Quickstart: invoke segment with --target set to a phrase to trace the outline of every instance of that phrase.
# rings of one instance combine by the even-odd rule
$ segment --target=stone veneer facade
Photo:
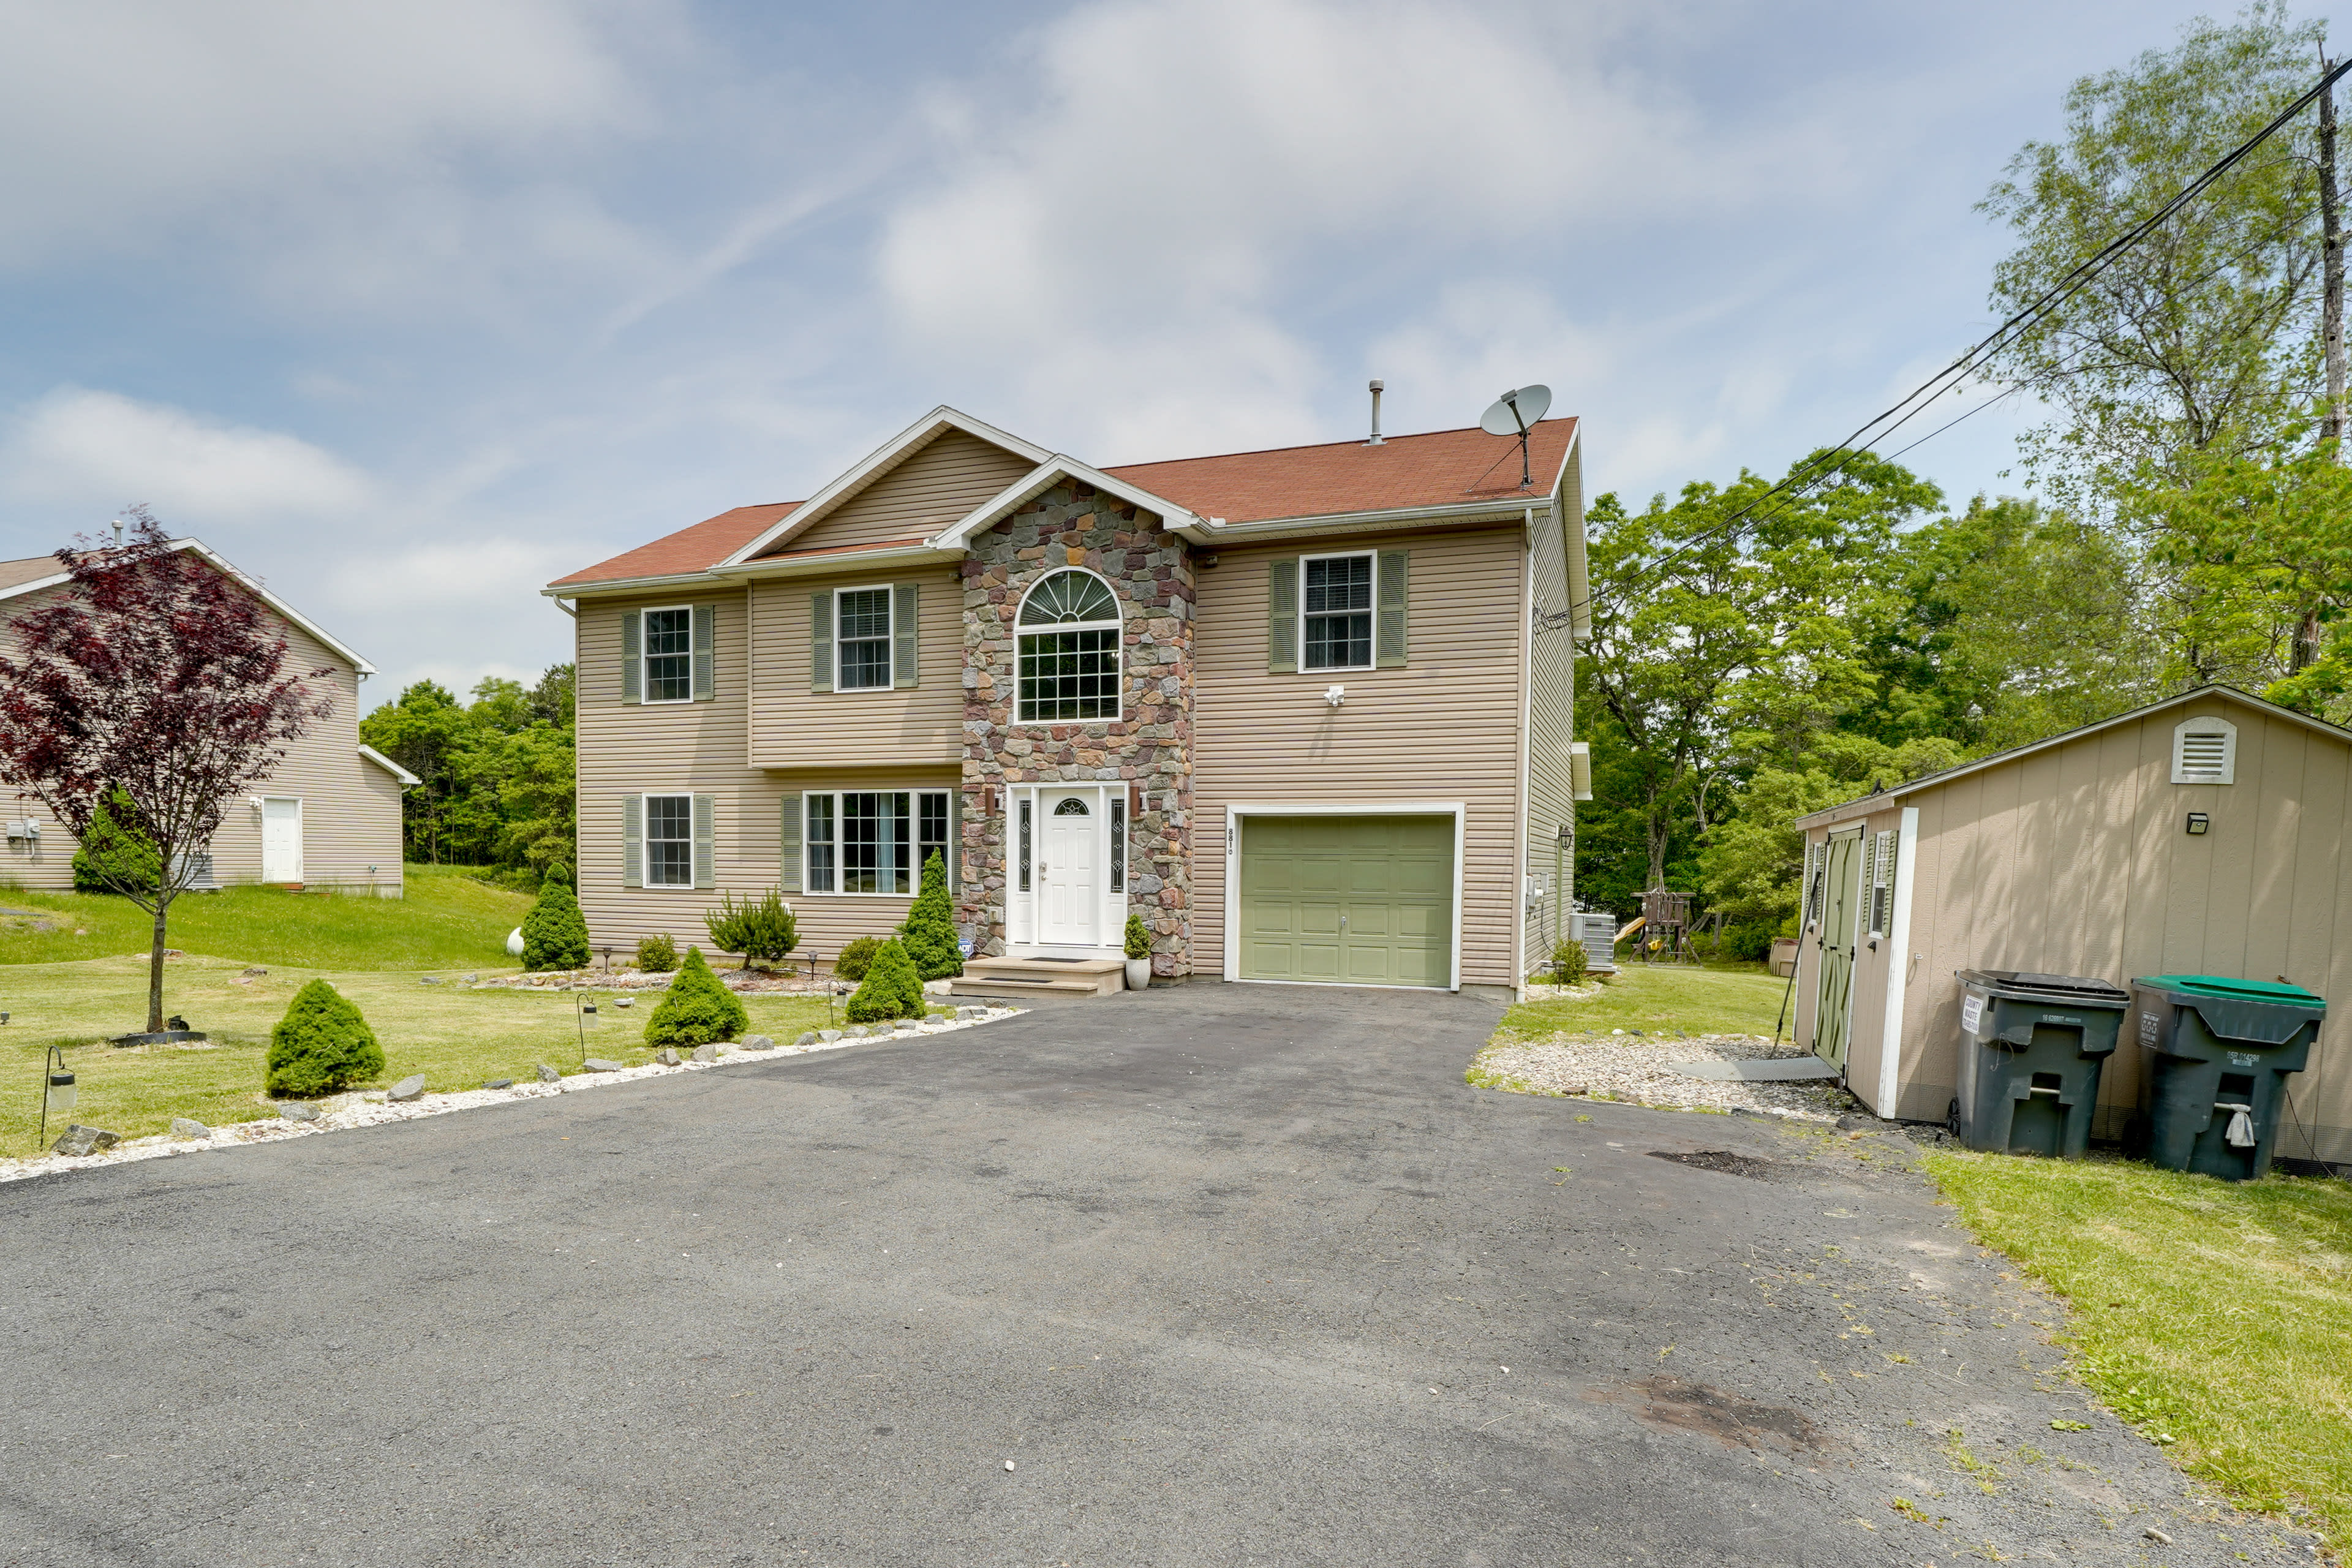
[[[1194,584],[1184,542],[1162,530],[1160,519],[1084,485],[1059,485],[971,541],[964,563],[964,710],[958,926],[981,954],[1002,955],[1006,950],[1008,784],[1129,781],[1131,791],[1126,903],[1152,928],[1154,974],[1175,977],[1190,973],[1192,905],[1189,831],[1192,767]],[[1066,565],[1089,568],[1111,583],[1123,612],[1122,712],[1117,721],[1040,725],[1016,725],[1015,616],[1024,594],[1043,575]]]

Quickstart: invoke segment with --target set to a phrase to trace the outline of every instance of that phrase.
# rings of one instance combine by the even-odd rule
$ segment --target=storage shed
[[[2352,731],[2227,688],[2210,687],[1808,816],[1801,934],[1794,988],[1797,1040],[1844,1071],[1849,1089],[1881,1116],[1942,1121],[1957,1084],[1963,968],[2091,976],[2128,987],[2133,976],[2183,973],[2294,982],[2342,1006],[2352,1005]],[[2352,1071],[2323,1033],[2275,1144],[2280,1157],[2352,1162]],[[2128,1042],[2107,1067],[2093,1136],[2121,1137],[2140,1096],[2141,1051]]]

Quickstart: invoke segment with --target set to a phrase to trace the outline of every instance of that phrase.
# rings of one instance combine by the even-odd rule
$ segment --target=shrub
[[[679,961],[673,938],[664,933],[641,939],[636,949],[636,967],[641,971],[653,973],[668,973],[676,969]]]
[[[834,973],[840,979],[853,982],[863,981],[875,957],[883,944],[882,939],[872,937],[860,937],[844,945],[834,963]]]
[[[952,977],[964,973],[959,938],[953,920],[953,907],[948,892],[944,861],[940,852],[934,850],[923,865],[920,889],[904,923],[897,929],[903,934],[903,945],[920,979],[926,981]]]
[[[1149,959],[1151,955],[1151,933],[1140,914],[1129,913],[1124,930],[1124,954],[1129,960]]]
[[[903,944],[895,940],[881,943],[866,973],[864,981],[846,1005],[846,1016],[853,1024],[903,1017],[921,1018],[927,1010],[920,979]]]
[[[706,926],[713,942],[724,952],[742,953],[744,969],[753,962],[780,963],[797,946],[796,916],[773,887],[757,900],[747,898],[739,904],[731,893],[723,894],[721,907],[706,912]]]
[[[1768,959],[1775,932],[1770,921],[1755,921],[1730,925],[1724,931],[1718,944],[1718,955],[1746,962],[1760,962]]]
[[[1548,966],[1553,984],[1572,986],[1581,982],[1587,971],[1588,954],[1584,947],[1578,942],[1563,939],[1556,944]]]
[[[743,1004],[713,973],[697,948],[689,947],[676,976],[646,1026],[645,1039],[651,1045],[693,1046],[736,1037],[748,1027],[749,1018]]]
[[[321,1095],[381,1075],[386,1064],[383,1051],[357,1007],[323,979],[313,979],[297,993],[282,1020],[273,1028],[266,1067],[266,1087],[271,1095],[299,1097]]]
[[[89,833],[81,838],[71,862],[73,886],[77,891],[102,893],[152,892],[160,881],[161,862],[157,851],[137,824],[135,809],[127,793],[118,785],[93,812]]]
[[[521,926],[524,941],[523,963],[529,971],[585,968],[589,961],[588,931],[565,867],[551,866],[545,874],[537,900],[524,917]]]

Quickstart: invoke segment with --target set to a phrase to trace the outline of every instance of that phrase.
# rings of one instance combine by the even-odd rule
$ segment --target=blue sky
[[[41,554],[138,501],[222,549],[374,660],[373,701],[425,675],[457,687],[569,657],[570,622],[534,592],[544,580],[737,503],[800,497],[940,401],[1102,464],[1358,436],[1369,376],[1384,377],[1391,432],[1464,426],[1504,386],[1543,380],[1587,423],[1588,474],[1632,496],[1788,462],[1890,402],[1986,327],[1985,283],[2002,238],[1971,208],[2021,142],[2055,132],[2067,82],[2164,44],[2197,6],[2168,4],[1433,4],[1237,0],[819,7],[583,0],[409,0],[342,4],[0,3],[0,554]],[[2027,411],[2000,408],[1909,455],[1953,496],[1996,488]]]

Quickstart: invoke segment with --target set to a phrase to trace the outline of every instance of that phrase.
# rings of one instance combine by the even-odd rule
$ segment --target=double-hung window
[[[1373,666],[1374,555],[1364,553],[1306,558],[1303,562],[1303,668],[1308,670],[1368,668]]]
[[[648,795],[644,797],[644,820],[645,886],[689,887],[694,885],[693,795]]]
[[[1025,596],[1017,616],[1018,722],[1045,723],[1118,719],[1120,712],[1120,614],[1116,598],[1104,580],[1089,572],[1073,569],[1056,572],[1042,579]]]
[[[686,702],[693,700],[692,658],[692,613],[688,606],[646,610],[643,616],[643,687],[645,702]]]
[[[952,875],[950,791],[844,791],[806,794],[803,816],[805,885],[808,893],[909,896],[919,889],[922,868],[931,854],[937,851]]]
[[[835,596],[838,669],[836,689],[868,689],[892,687],[892,591],[888,586],[840,590]]]

